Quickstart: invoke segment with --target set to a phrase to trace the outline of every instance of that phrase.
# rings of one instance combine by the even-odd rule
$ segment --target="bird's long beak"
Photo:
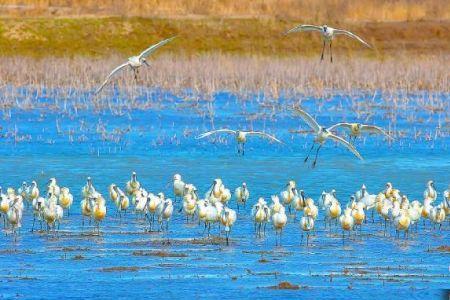
[[[143,63],[148,67],[150,67],[150,64],[145,60],[143,60]]]

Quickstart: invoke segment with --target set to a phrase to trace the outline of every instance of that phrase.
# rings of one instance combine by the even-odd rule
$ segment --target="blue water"
[[[147,223],[129,212],[120,222],[112,204],[108,202],[108,216],[101,226],[101,236],[92,234],[92,227],[82,227],[79,209],[80,191],[87,176],[92,176],[95,187],[107,197],[107,188],[112,182],[124,185],[133,170],[146,189],[155,193],[162,191],[171,197],[171,188],[167,185],[174,173],[181,173],[185,181],[195,183],[202,196],[214,178],[221,177],[232,191],[245,180],[251,192],[250,205],[261,196],[269,200],[270,195],[279,193],[288,180],[293,179],[311,197],[317,200],[323,190],[335,189],[342,204],[364,183],[372,194],[381,191],[388,180],[412,200],[421,198],[427,181],[433,179],[440,194],[438,202],[450,182],[450,167],[449,100],[449,95],[423,93],[410,96],[406,105],[393,108],[388,97],[361,94],[355,101],[339,93],[327,100],[309,98],[270,100],[258,95],[245,100],[226,92],[215,95],[214,101],[184,101],[176,96],[157,90],[135,99],[131,107],[121,95],[115,94],[109,105],[104,98],[97,108],[85,100],[87,96],[80,93],[69,94],[65,100],[55,97],[56,91],[37,92],[24,89],[23,96],[16,99],[16,108],[3,108],[0,124],[0,184],[4,187],[20,185],[22,181],[36,180],[42,189],[50,177],[57,177],[59,185],[69,187],[76,198],[69,217],[64,218],[57,237],[41,232],[30,233],[32,218],[30,210],[25,211],[23,227],[16,242],[11,236],[0,236],[0,297],[5,298],[135,298],[139,296],[170,298],[185,296],[189,298],[250,298],[297,297],[342,299],[358,295],[373,299],[410,297],[419,299],[439,297],[443,288],[450,288],[450,253],[437,251],[437,247],[450,244],[448,223],[439,231],[427,223],[406,239],[397,239],[393,230],[385,237],[378,221],[364,225],[361,234],[343,240],[339,228],[324,229],[322,213],[316,224],[317,231],[308,247],[302,242],[298,222],[290,219],[284,231],[280,246],[275,246],[275,234],[268,225],[266,237],[256,238],[250,216],[250,206],[239,211],[230,246],[208,241],[202,234],[203,228],[195,222],[186,223],[184,216],[176,211],[167,233],[143,233]],[[381,137],[371,136],[357,141],[356,145],[365,161],[360,161],[341,148],[329,143],[322,149],[315,169],[302,162],[311,142],[311,136],[290,134],[288,129],[306,129],[305,124],[285,108],[299,103],[323,124],[328,125],[341,121],[360,120],[402,132],[391,145]],[[260,139],[248,139],[245,157],[237,156],[234,138],[225,136],[198,141],[193,138],[198,134],[210,130],[211,126],[260,130],[273,134],[284,141],[285,145],[276,145]],[[426,97],[444,99],[444,109],[436,112],[421,109],[420,100]],[[278,290],[268,288],[284,281],[299,285],[300,290]],[[135,255],[140,251],[164,251],[175,257],[143,256]],[[31,96],[35,104],[34,109],[24,109],[24,104]],[[219,229],[213,228],[213,235],[218,237]],[[130,269],[113,271],[116,266]]]

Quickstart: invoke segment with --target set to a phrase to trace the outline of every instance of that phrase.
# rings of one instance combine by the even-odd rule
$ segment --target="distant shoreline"
[[[300,21],[269,18],[214,18],[182,19],[102,17],[50,18],[0,18],[0,56],[6,57],[19,55],[33,57],[69,57],[78,56],[102,58],[117,54],[128,56],[161,39],[176,35],[179,37],[163,50],[167,53],[189,55],[195,55],[207,53],[221,53],[237,55],[257,55],[282,57],[301,56],[316,58],[320,54],[322,43],[319,35],[314,33],[297,33],[286,36],[282,34]],[[414,55],[433,55],[450,53],[450,21],[414,21],[412,22],[337,22],[328,24],[340,28],[345,28],[358,34],[374,46],[374,50],[366,49],[355,41],[344,37],[336,39],[332,47],[338,56],[360,56],[373,59],[385,59],[400,52]]]

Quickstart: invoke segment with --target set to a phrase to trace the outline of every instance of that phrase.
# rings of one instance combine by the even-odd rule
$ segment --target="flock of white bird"
[[[364,186],[352,196],[345,206],[337,199],[336,191],[323,192],[318,202],[306,196],[304,190],[298,190],[295,181],[289,181],[284,190],[278,195],[272,195],[270,204],[261,196],[252,207],[251,216],[258,237],[265,234],[267,224],[271,222],[277,237],[277,244],[281,242],[281,234],[291,216],[296,220],[298,212],[302,214],[299,222],[302,235],[306,232],[308,245],[310,233],[315,231],[315,224],[320,212],[324,215],[325,226],[340,223],[344,239],[346,232],[353,232],[357,227],[361,230],[370,211],[373,220],[375,211],[384,222],[385,235],[388,226],[394,226],[397,232],[403,231],[407,237],[411,224],[417,226],[420,219],[427,220],[440,227],[450,213],[450,187],[443,193],[444,199],[440,204],[435,204],[438,194],[432,181],[428,182],[422,202],[416,200],[409,202],[408,197],[387,182],[386,189],[376,194],[370,194]],[[36,221],[47,226],[47,231],[56,233],[66,210],[68,215],[74,200],[68,187],[60,187],[55,178],[51,178],[48,183],[46,193],[42,196],[35,180],[29,185],[25,182],[17,190],[9,186],[5,195],[0,188],[0,214],[7,232],[12,232],[16,238],[21,227],[24,205],[31,207],[33,214],[33,224],[31,230],[34,231]],[[233,194],[223,183],[221,179],[215,179],[203,197],[199,197],[195,185],[184,182],[179,174],[173,176],[173,196],[182,202],[179,213],[183,212],[187,221],[197,219],[198,223],[204,223],[204,231],[210,236],[212,226],[224,226],[227,245],[231,231],[237,219],[237,212],[229,206]],[[128,210],[148,221],[148,230],[167,231],[174,212],[174,202],[162,193],[154,194],[146,190],[137,179],[137,174],[133,172],[123,191],[116,183],[109,186],[109,196],[121,221]],[[303,109],[295,108],[294,113],[301,117],[310,128],[315,137],[314,142],[305,160],[307,161],[315,146],[318,145],[313,163],[315,167],[320,149],[327,140],[331,140],[343,146],[358,158],[363,159],[351,141],[365,132],[381,134],[392,140],[390,135],[379,127],[357,123],[339,123],[329,127],[323,127]],[[80,205],[83,228],[86,220],[95,224],[96,231],[100,235],[100,225],[107,215],[107,201],[95,188],[90,177],[82,189],[82,198]],[[174,36],[149,47],[137,56],[130,57],[127,61],[112,71],[95,93],[98,94],[107,84],[115,74],[127,67],[132,69],[136,78],[139,68],[144,65],[150,66],[146,58],[160,47],[172,41]],[[326,26],[300,25],[286,32],[317,31],[321,33],[324,41],[321,58],[323,60],[325,45],[329,43],[332,62],[331,44],[335,35],[345,35],[356,39],[368,47],[371,46],[356,35],[348,31],[333,28]],[[247,136],[259,136],[281,144],[279,139],[264,132],[223,129],[202,133],[198,139],[221,133],[234,134],[238,145],[238,153],[244,155]],[[233,192],[238,209],[249,201],[250,193],[245,182]],[[349,130],[350,142],[335,133],[339,128]]]
[[[310,234],[315,232],[315,224],[320,212],[323,216],[325,228],[340,225],[343,239],[346,233],[361,231],[370,213],[373,222],[375,212],[384,224],[384,235],[389,227],[393,226],[398,234],[403,231],[406,238],[412,225],[417,229],[420,220],[429,220],[434,227],[439,226],[439,231],[443,223],[450,214],[450,186],[443,194],[443,200],[437,204],[438,195],[433,182],[429,181],[423,194],[423,201],[414,200],[410,202],[407,195],[394,188],[391,183],[387,183],[385,189],[377,194],[370,194],[364,185],[350,197],[349,201],[344,206],[337,198],[335,189],[328,192],[323,191],[317,203],[302,190],[298,190],[296,181],[289,181],[283,190],[278,194],[271,196],[270,204],[261,196],[251,208],[251,218],[254,223],[255,233],[258,237],[265,235],[267,223],[271,223],[275,232],[277,244],[281,243],[281,235],[289,219],[297,220],[297,214],[300,214],[301,238],[306,233],[308,246]],[[203,223],[205,232],[210,236],[212,226],[218,226],[220,235],[223,226],[227,244],[233,227],[236,221],[240,207],[245,207],[250,198],[250,192],[245,182],[234,190],[234,196],[238,212],[229,206],[233,197],[231,190],[226,187],[220,178],[215,179],[202,198],[198,196],[196,185],[184,182],[179,174],[174,174],[173,179],[173,197],[181,201],[179,212],[184,214],[187,222],[197,220],[199,224]],[[74,198],[68,188],[59,186],[55,178],[51,178],[48,183],[45,196],[41,196],[37,183],[33,180],[30,186],[25,182],[16,190],[10,186],[5,195],[0,188],[0,215],[4,222],[5,232],[12,232],[16,238],[21,226],[24,207],[31,207],[33,214],[32,232],[35,228],[35,223],[46,224],[48,232],[56,233],[66,210],[68,217]],[[169,224],[174,212],[174,202],[162,193],[154,194],[145,190],[134,171],[123,192],[115,183],[109,186],[109,198],[114,205],[121,221],[127,211],[131,210],[136,217],[148,220],[148,231],[168,231]],[[94,186],[90,177],[82,189],[80,207],[83,228],[86,219],[95,223],[94,229],[100,235],[100,224],[107,216],[107,202]]]

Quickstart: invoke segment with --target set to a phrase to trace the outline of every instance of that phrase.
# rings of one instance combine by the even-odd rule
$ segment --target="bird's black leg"
[[[325,41],[324,39],[323,46],[321,57],[321,61],[323,61],[324,57],[325,45]]]
[[[316,164],[319,151],[322,145],[319,145],[319,146],[316,152],[315,159],[312,166],[314,168]]]
[[[332,41],[330,41],[330,59],[331,63],[333,63],[332,48]]]
[[[245,147],[245,143],[242,143],[242,155],[244,155]]]
[[[133,69],[134,74],[134,78],[137,82],[137,73],[136,69]]]
[[[305,159],[304,158],[304,163],[306,163],[309,158],[310,154],[312,151],[315,145],[315,143],[313,143]]]

